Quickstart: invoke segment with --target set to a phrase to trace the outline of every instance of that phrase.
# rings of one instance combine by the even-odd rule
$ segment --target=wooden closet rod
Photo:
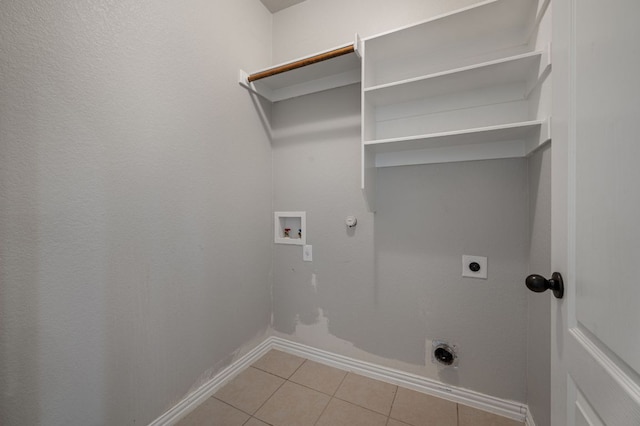
[[[283,65],[264,71],[249,75],[247,79],[250,82],[282,73],[306,66],[344,55],[355,52],[354,45],[344,47],[326,52],[294,62]]]

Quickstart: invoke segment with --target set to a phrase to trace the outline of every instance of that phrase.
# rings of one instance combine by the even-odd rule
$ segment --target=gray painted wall
[[[549,206],[549,157],[544,149],[529,161],[516,160],[380,169],[378,212],[375,219],[365,208],[359,188],[359,130],[355,124],[360,111],[357,86],[278,103],[274,109],[275,140],[274,145],[274,209],[279,210],[307,210],[309,243],[314,244],[314,263],[301,262],[300,248],[274,246],[274,333],[308,344],[503,397],[529,402],[542,425],[548,415],[548,327],[534,328],[535,321],[549,321],[548,298],[527,295],[522,280],[529,270],[548,271]],[[350,41],[355,31],[365,37],[472,4],[476,0],[377,2],[373,6],[370,1],[308,0],[274,15],[273,58],[274,64]],[[460,346],[462,359],[459,370],[453,374],[437,369],[427,358],[431,338],[447,337]],[[490,279],[485,283],[459,278],[461,253],[489,255]],[[347,214],[357,214],[360,223],[354,232],[346,231],[342,221]],[[476,228],[469,225],[479,219],[481,223]],[[445,319],[454,314],[455,321]]]
[[[526,401],[526,290],[522,282],[528,266],[528,180],[526,160],[518,159],[378,169],[378,213],[368,213],[359,187],[359,87],[355,85],[275,104],[272,114],[277,135],[274,141],[274,209],[307,211],[307,241],[314,246],[314,262],[302,262],[301,247],[274,245],[274,328],[277,334],[320,348],[401,369],[499,397]],[[438,369],[430,360],[431,339],[445,338],[460,347],[460,367],[454,371]],[[461,278],[461,255],[484,255],[489,257],[489,280]],[[354,232],[346,230],[344,217],[351,214],[358,216],[359,223]]]
[[[551,294],[547,292],[541,294],[529,292],[528,297],[527,343],[527,400],[529,408],[537,426],[550,426],[550,388],[551,318]],[[529,157],[529,193],[530,217],[529,230],[530,234],[529,253],[529,273],[541,274],[548,277],[551,273],[551,150],[549,145]]]
[[[314,246],[314,263],[302,262],[300,248],[276,245],[274,256],[274,333],[311,345],[422,375],[503,398],[526,402],[526,337],[527,295],[521,279],[527,274],[529,245],[528,208],[529,201],[527,160],[506,160],[379,169],[378,210],[375,217],[366,211],[359,187],[359,87],[353,86],[275,104],[273,113],[276,136],[274,143],[274,210],[307,210],[308,242]],[[358,1],[348,2],[309,0],[274,15],[274,63],[303,54],[303,44],[311,52],[349,41],[354,30],[366,36],[474,3],[433,1],[371,6]],[[431,339],[445,338],[460,347],[460,365],[457,371],[441,370],[430,362]],[[484,255],[489,257],[489,281],[461,278],[461,255]],[[346,230],[343,221],[347,214],[355,214],[360,221],[354,233]]]
[[[236,84],[238,68],[255,69],[269,63],[271,55],[271,16],[258,1],[66,1],[2,1],[0,8],[0,303],[0,420],[3,425],[147,424],[258,340],[263,339],[270,320],[271,214],[271,147],[248,94]]]

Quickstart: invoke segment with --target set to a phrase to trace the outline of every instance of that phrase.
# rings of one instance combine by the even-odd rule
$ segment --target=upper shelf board
[[[541,0],[486,0],[477,4],[396,30],[366,38],[367,55],[373,57],[375,61],[383,61],[413,55],[417,53],[441,52],[454,47],[458,49],[467,45],[474,49],[476,40],[493,40],[496,34],[500,35],[499,40],[510,40],[510,43],[523,44],[527,42],[537,19],[538,5]]]
[[[239,82],[242,86],[272,102],[274,102],[321,91],[361,82],[360,39],[356,34],[356,42],[338,47],[329,51],[335,50],[350,46],[354,46],[354,51],[350,53],[312,64],[260,79],[252,82],[248,81],[249,74],[241,70]],[[321,55],[326,52],[322,52],[252,73],[256,74],[296,62],[306,60]]]
[[[523,83],[523,97],[527,97],[529,91],[534,85],[539,75],[550,64],[547,59],[544,67],[539,67],[544,52],[533,52],[488,62],[388,84],[371,87],[365,90],[365,100],[374,106],[380,106],[399,103],[441,95],[511,83]]]

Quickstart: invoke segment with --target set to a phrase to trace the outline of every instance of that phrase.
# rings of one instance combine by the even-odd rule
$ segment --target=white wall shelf
[[[240,85],[272,102],[276,102],[321,91],[344,86],[360,82],[361,78],[361,64],[359,52],[361,41],[357,34],[355,42],[339,46],[333,49],[311,55],[251,73],[240,70],[239,77]],[[249,76],[288,66],[296,63],[302,63],[306,65],[250,82]],[[354,47],[352,52],[325,60],[314,62],[314,59],[333,51],[337,51],[349,47]]]
[[[513,83],[523,83],[522,97],[527,97],[541,73],[551,64],[548,52],[537,51],[513,56],[464,67],[368,88],[364,90],[366,101],[374,106],[381,106],[447,94]]]
[[[362,189],[370,210],[375,211],[376,168],[382,167],[505,158],[524,157],[550,140],[550,88],[551,52],[549,0],[485,0],[471,6],[408,26],[361,40],[356,34],[356,42],[250,74],[240,70],[239,83],[250,91],[274,102],[361,82]],[[276,243],[305,244],[301,241],[276,235]],[[280,232],[283,224],[276,218],[276,233]]]
[[[409,137],[364,142],[364,148],[375,155],[375,167],[381,167],[463,161],[503,158],[525,157],[539,146],[550,140],[548,121],[537,120],[493,126]]]
[[[525,52],[527,43],[537,20],[536,9],[537,1],[525,0],[488,0],[451,13],[446,14],[403,28],[365,39],[368,58],[365,64],[364,88],[438,72],[443,70],[462,67],[470,64],[484,62],[503,56],[507,56]]]
[[[376,168],[383,167],[521,157],[525,157],[550,139],[550,84],[545,84],[551,68],[548,0],[487,0],[469,7],[390,32],[365,39],[363,43],[362,90],[362,188],[370,210],[375,211]]]

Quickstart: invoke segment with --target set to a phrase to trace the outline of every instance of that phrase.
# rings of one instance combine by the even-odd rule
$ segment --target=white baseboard
[[[198,406],[209,398],[227,383],[267,352],[274,346],[268,338],[255,348],[220,372],[210,380],[205,383],[195,391],[190,394],[161,416],[148,425],[151,426],[170,426],[175,424],[180,420],[185,417]]]
[[[276,337],[269,337],[272,347],[296,355],[327,365],[346,370],[356,372],[364,376],[390,383],[476,408],[518,421],[524,422],[527,411],[526,405],[517,402],[505,400],[462,388],[453,387],[431,379],[339,355]]]
[[[527,426],[535,426],[526,405],[516,402],[498,398],[461,388],[450,386],[434,380],[325,351],[274,336],[268,338],[254,349],[222,371],[153,422],[148,426],[172,426],[212,395],[229,381],[271,349],[276,349],[344,370],[356,372],[364,376],[383,381],[486,411],[518,421],[525,422]]]
[[[525,422],[525,426],[536,426],[532,415],[530,410],[527,410],[527,412]]]

